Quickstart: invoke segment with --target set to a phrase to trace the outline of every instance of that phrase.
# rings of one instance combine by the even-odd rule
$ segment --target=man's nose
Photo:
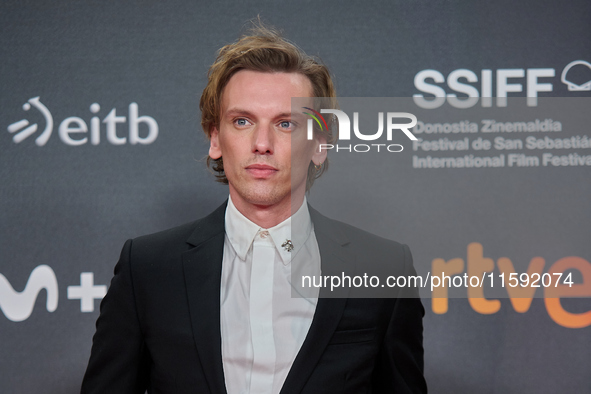
[[[253,152],[261,154],[273,154],[274,130],[272,124],[259,124],[255,129],[253,136]]]

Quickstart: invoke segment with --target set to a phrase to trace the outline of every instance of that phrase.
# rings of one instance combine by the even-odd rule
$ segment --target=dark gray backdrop
[[[207,2],[4,1],[0,7],[1,26],[0,105],[1,147],[0,188],[0,272],[17,292],[23,291],[32,271],[41,264],[52,268],[60,291],[57,309],[51,313],[46,310],[46,292],[41,290],[29,317],[16,323],[0,313],[0,393],[77,393],[89,354],[99,301],[94,300],[94,312],[81,312],[81,301],[67,298],[68,286],[80,286],[80,273],[93,272],[95,285],[107,285],[125,239],[170,227],[205,215],[224,200],[228,189],[213,182],[203,162],[208,147],[200,129],[198,103],[208,69],[219,47],[237,38],[247,20],[257,15],[284,30],[286,35],[310,53],[321,56],[335,74],[339,96],[408,97],[419,92],[412,81],[419,70],[434,69],[446,76],[453,70],[511,69],[554,68],[553,91],[540,96],[589,96],[589,91],[571,92],[560,81],[560,72],[573,60],[591,61],[591,7],[587,1],[461,2],[397,1],[247,2],[231,1]],[[413,170],[405,158],[406,172],[400,172],[399,187],[393,188],[392,221],[376,220],[373,230],[409,244],[417,261],[464,257],[469,242],[482,242],[486,256],[496,259],[505,256],[527,263],[533,256],[543,256],[549,265],[566,255],[591,260],[588,242],[590,211],[585,202],[589,193],[589,168],[552,168],[534,177],[524,169],[504,169],[503,178],[492,169],[477,171]],[[466,299],[451,299],[446,314],[433,314],[430,300],[426,300],[425,338],[426,376],[432,393],[591,393],[590,327],[567,329],[549,318],[542,299],[535,299],[527,313],[516,313],[506,298],[498,312],[487,316],[474,311]],[[105,137],[105,123],[100,123],[101,143],[69,146],[61,141],[58,129],[64,118],[79,117],[90,127],[93,115],[103,121],[113,108],[126,119],[116,129],[120,139],[129,135],[129,104],[137,103],[140,116],[150,116],[158,122],[159,136],[153,143],[112,145]],[[532,210],[520,221],[513,201],[491,187],[491,182],[520,184]],[[37,95],[53,116],[53,134],[43,147],[34,142],[46,123],[38,109],[23,110],[23,104]],[[331,204],[317,202],[323,212],[356,223],[361,222],[362,209],[345,210],[350,202],[338,198]],[[38,124],[39,132],[17,144],[6,128],[21,119]],[[573,312],[584,313],[590,309],[588,300],[563,304]],[[378,191],[366,197],[383,203],[388,196]],[[563,212],[546,220],[535,221],[548,212]],[[95,116],[88,108],[95,102],[101,106]],[[330,174],[317,185],[331,185]],[[148,130],[142,122],[140,135]]]

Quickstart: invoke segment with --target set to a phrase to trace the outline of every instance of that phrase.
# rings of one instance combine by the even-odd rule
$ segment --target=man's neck
[[[233,204],[239,212],[251,221],[261,227],[267,229],[271,228],[277,225],[287,219],[300,208],[304,200],[304,194],[296,196],[292,193],[291,197],[276,204],[264,205],[253,204],[243,200],[240,196],[234,196],[231,189],[230,194]]]

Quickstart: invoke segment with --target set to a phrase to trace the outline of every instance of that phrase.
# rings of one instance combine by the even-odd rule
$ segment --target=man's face
[[[304,121],[292,120],[291,111],[291,97],[312,97],[312,86],[308,78],[300,74],[279,72],[273,73],[242,70],[232,76],[222,93],[220,127],[212,129],[209,156],[214,159],[223,157],[225,175],[229,181],[230,195],[237,206],[247,204],[260,207],[290,205],[292,191],[294,198],[304,198],[308,165],[312,159],[317,164],[323,163],[327,151],[318,152],[318,140],[307,141]]]

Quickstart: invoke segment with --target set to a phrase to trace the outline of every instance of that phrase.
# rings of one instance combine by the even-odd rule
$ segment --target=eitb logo
[[[359,112],[353,112],[353,133],[356,138],[363,141],[375,141],[381,138],[386,129],[386,140],[391,142],[394,131],[401,131],[411,140],[416,141],[417,139],[409,129],[413,128],[417,123],[417,119],[415,115],[405,112],[387,112],[384,117],[384,112],[378,112],[378,130],[372,134],[366,134],[361,132],[359,126]],[[307,111],[302,112],[312,118],[307,120],[307,139],[312,141],[314,133],[314,121],[322,131],[328,128],[328,124],[322,114],[331,114],[335,116],[338,122],[338,141],[350,141],[352,137],[351,130],[351,124],[349,116],[343,111],[335,109],[320,109],[320,112],[308,107],[301,107]],[[375,143],[369,144],[363,143],[361,144],[350,144],[346,145],[332,144],[320,144],[319,150],[327,150],[334,149],[338,152],[340,151],[357,152],[368,152],[371,150],[393,152],[391,153],[401,152],[404,147],[400,144],[395,144]],[[399,124],[399,120],[408,120],[409,122]]]
[[[39,146],[44,146],[51,136],[53,129],[53,119],[52,115],[46,106],[40,102],[40,97],[35,97],[28,100],[22,107],[24,111],[29,111],[33,107],[39,110],[45,119],[45,127],[41,134],[36,138],[35,143]],[[18,144],[33,134],[39,129],[37,123],[30,125],[28,119],[23,119],[9,125],[7,129],[9,133],[16,133],[13,137],[13,142]]]
[[[152,144],[158,136],[159,130],[158,124],[155,119],[149,116],[139,116],[138,103],[133,102],[129,104],[127,117],[118,115],[115,107],[101,120],[104,125],[104,136],[108,143],[114,145],[133,144]],[[92,116],[88,123],[80,117],[72,116],[62,120],[58,127],[58,136],[65,145],[76,146],[87,144],[96,145],[100,144],[102,133],[100,116]],[[54,128],[54,119],[48,107],[41,102],[39,96],[30,99],[21,107],[25,112],[33,108],[37,109],[43,116],[45,123],[43,130],[35,140],[36,145],[43,146],[47,143],[51,136]],[[6,130],[13,135],[12,141],[17,145],[37,132],[39,128],[37,122],[31,125],[28,119],[22,119],[9,125]],[[98,114],[102,108],[97,102],[90,104],[89,109],[92,114]],[[127,133],[118,124],[128,123]],[[140,125],[142,125],[142,129],[140,133]]]

